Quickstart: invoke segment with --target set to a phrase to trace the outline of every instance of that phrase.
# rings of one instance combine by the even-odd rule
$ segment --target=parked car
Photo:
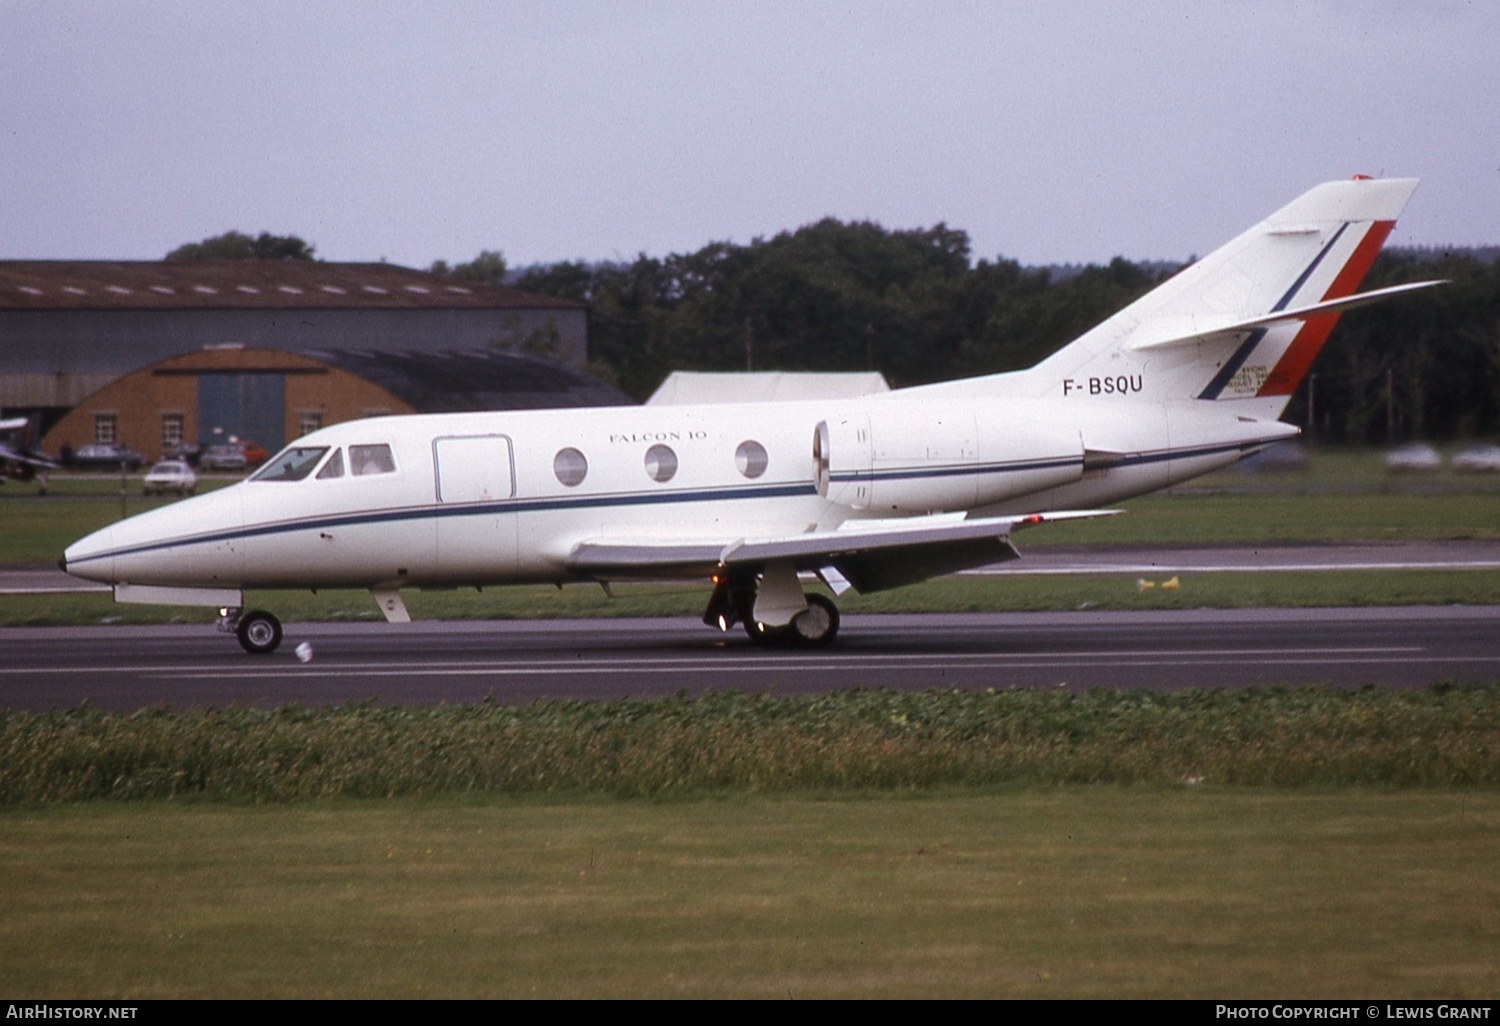
[[[222,444],[210,446],[204,449],[199,459],[199,468],[204,471],[244,471],[248,465],[244,452],[238,445]]]
[[[197,467],[201,456],[202,448],[198,443],[190,442],[179,442],[164,451],[162,455],[164,460],[173,460],[185,462],[193,467]]]
[[[194,494],[196,490],[197,477],[192,468],[183,460],[164,460],[155,464],[145,476],[143,487],[145,495],[150,496],[171,492],[181,496]]]
[[[1500,472],[1500,446],[1489,444],[1476,444],[1466,448],[1453,457],[1452,466],[1455,471],[1467,473]]]
[[[92,443],[81,446],[72,453],[69,466],[74,469],[95,469],[118,470],[123,463],[127,470],[133,472],[139,469],[145,461],[142,455],[127,445],[119,444]]]
[[[262,446],[252,440],[241,440],[236,443],[244,455],[247,466],[257,466],[269,459],[272,454]]]
[[[1441,468],[1441,458],[1437,451],[1429,444],[1413,442],[1398,447],[1387,454],[1385,460],[1388,470],[1399,472],[1434,472]]]

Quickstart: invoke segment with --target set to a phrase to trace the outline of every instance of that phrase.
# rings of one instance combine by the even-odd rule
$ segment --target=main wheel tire
[[[795,616],[789,626],[792,637],[800,644],[819,647],[829,644],[837,634],[840,626],[840,616],[834,602],[821,594],[807,594],[808,609]]]
[[[775,647],[783,645],[787,642],[789,636],[787,627],[771,627],[752,619],[745,619],[743,625],[746,633],[752,642],[763,647]]]
[[[274,615],[264,611],[252,611],[242,615],[236,629],[238,639],[243,649],[248,653],[256,655],[270,654],[275,651],[281,642],[283,634],[280,622]]]

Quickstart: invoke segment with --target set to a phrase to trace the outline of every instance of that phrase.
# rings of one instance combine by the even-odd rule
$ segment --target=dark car
[[[198,443],[188,442],[180,442],[168,448],[163,453],[163,459],[180,461],[185,462],[194,467],[198,467],[202,449]]]
[[[246,469],[248,465],[244,452],[237,444],[212,445],[203,450],[199,460],[199,468],[203,471],[241,471]]]
[[[81,446],[72,453],[70,465],[73,469],[94,469],[117,470],[123,466],[131,472],[138,471],[145,461],[142,455],[127,445],[119,444],[92,443]]]

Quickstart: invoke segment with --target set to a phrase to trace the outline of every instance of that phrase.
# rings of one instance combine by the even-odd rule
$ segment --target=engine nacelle
[[[826,419],[815,427],[814,458],[818,493],[830,501],[856,509],[890,513],[950,512],[977,507],[1077,481],[1083,472],[1083,441],[1077,428],[1006,414],[1006,402],[992,399],[979,403],[886,403]]]

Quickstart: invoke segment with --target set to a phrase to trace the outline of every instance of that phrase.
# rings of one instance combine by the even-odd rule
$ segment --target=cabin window
[[[349,445],[349,463],[352,476],[369,476],[395,472],[395,465],[390,445],[383,444],[357,445]]]
[[[753,440],[745,440],[738,446],[735,455],[737,469],[745,478],[754,479],[760,477],[766,470],[768,466],[768,453],[762,444]]]
[[[345,471],[342,449],[335,449],[322,468],[317,472],[316,479],[323,480],[343,478]]]
[[[252,477],[256,481],[278,481],[282,482],[302,480],[309,474],[328,451],[327,447],[315,447],[293,446],[285,450]]]
[[[575,487],[585,479],[588,469],[588,463],[583,453],[575,448],[567,447],[560,450],[554,458],[554,472],[559,482],[568,487]]]
[[[670,447],[658,444],[652,446],[647,450],[644,460],[646,471],[653,480],[664,483],[672,479],[676,474],[678,467],[678,460],[675,453]]]

